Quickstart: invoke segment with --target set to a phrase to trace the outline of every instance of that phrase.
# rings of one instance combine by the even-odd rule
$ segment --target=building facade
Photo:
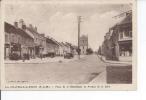
[[[119,34],[118,40],[119,48],[119,55],[122,56],[132,56],[132,14],[130,14],[132,13],[128,14],[126,18],[120,23],[117,25],[117,30]]]
[[[71,53],[71,49],[69,44],[65,42],[66,43],[62,42],[61,43],[63,50],[63,55],[66,55],[67,53]]]
[[[119,60],[120,57],[131,57],[132,55],[132,12],[128,13],[127,13],[124,19],[120,22],[115,25],[111,28],[110,28],[108,33],[106,33],[104,41],[102,44],[102,53],[105,57],[106,59],[113,60]]]
[[[10,59],[10,56],[13,54],[15,54],[19,56],[19,60],[20,59],[24,58],[24,55],[30,58],[42,57],[49,56],[63,56],[68,53],[76,54],[76,48],[73,47],[71,43],[65,42],[64,43],[62,42],[60,43],[54,39],[48,36],[47,37],[43,34],[41,34],[37,31],[37,27],[33,27],[31,24],[28,26],[27,27],[22,19],[21,18],[18,22],[14,22],[14,25],[8,24],[10,23],[5,22],[5,55],[5,59]]]
[[[48,37],[46,37],[46,48],[47,54],[59,55],[59,45],[57,41],[52,38]]]
[[[46,38],[44,34],[42,34],[38,33],[37,28],[38,27],[33,27],[30,23],[29,27],[26,28],[28,29],[26,29],[28,33],[32,34],[34,38],[34,53],[35,57],[40,57],[41,55],[45,55],[47,53],[46,48]]]
[[[5,25],[5,51],[4,49],[5,54],[5,56],[4,54],[5,59],[9,59],[10,58],[10,54],[11,55],[14,53],[18,55],[20,59],[22,58],[24,54],[26,54],[33,55],[34,51],[33,46],[34,48],[34,37],[28,33],[26,31],[26,26],[21,19],[19,22],[15,22],[14,25],[12,25],[6,22],[4,23]]]

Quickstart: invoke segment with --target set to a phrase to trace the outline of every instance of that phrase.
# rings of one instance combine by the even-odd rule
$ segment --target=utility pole
[[[81,20],[81,16],[78,16],[77,20],[78,18],[78,57],[80,60],[80,50],[81,52],[80,47],[80,26]]]

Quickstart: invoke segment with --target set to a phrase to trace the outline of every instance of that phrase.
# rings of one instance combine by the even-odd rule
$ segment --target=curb
[[[132,65],[132,63],[130,63],[130,64],[125,62],[121,62],[117,61],[118,62],[112,62],[111,60],[111,62],[103,59],[102,56],[97,55],[100,59],[102,62],[112,64],[123,64]]]
[[[106,78],[106,71],[104,71],[102,72],[91,81],[90,80],[89,84],[98,84],[96,83],[101,84],[106,84],[107,83]]]
[[[4,64],[45,64],[45,63],[62,63],[62,62],[66,62],[67,63],[67,62],[71,62],[71,61],[77,61],[78,59],[70,60],[70,61],[62,61],[62,62],[60,62],[60,60],[57,61],[53,61],[51,62],[51,61],[42,62],[41,61],[39,62],[39,61],[38,62],[27,62],[27,59],[26,62],[20,61],[19,62],[4,62]],[[81,57],[80,59],[82,59]],[[84,57],[83,57],[84,58]],[[42,61],[43,61],[43,60]]]

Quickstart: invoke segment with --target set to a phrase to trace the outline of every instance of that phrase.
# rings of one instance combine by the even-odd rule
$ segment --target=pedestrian
[[[42,54],[40,54],[40,57],[42,61]]]

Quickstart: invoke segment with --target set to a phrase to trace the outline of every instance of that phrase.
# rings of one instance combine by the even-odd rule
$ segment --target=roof
[[[132,23],[132,13],[129,13],[121,22],[116,25],[121,25],[128,24]]]
[[[16,33],[16,28],[12,25],[6,22],[4,24],[4,28],[5,32],[10,33],[12,33],[10,32]]]
[[[109,29],[115,29],[117,26],[117,24],[116,24]]]
[[[109,29],[113,29],[117,28],[117,26],[128,24],[132,24],[132,13],[129,13],[121,22],[117,23],[112,27]]]
[[[5,30],[4,28],[5,32],[10,33],[16,33],[26,37],[29,37],[33,39],[32,35],[29,34],[23,30],[19,28],[17,28],[14,26],[6,22],[4,24],[5,26]]]
[[[56,44],[54,45],[59,45],[59,44],[55,39],[48,37],[46,37],[46,41],[49,43]]]
[[[59,42],[60,47],[61,46],[64,46],[63,42]]]
[[[63,46],[65,46],[65,44],[63,42],[59,43]]]
[[[66,43],[61,42],[62,45],[66,47],[68,47],[70,46]]]
[[[26,33],[33,38],[34,38],[34,36],[31,32],[26,29]]]
[[[35,34],[39,35],[39,33],[28,27],[25,28],[32,33],[34,35]]]

